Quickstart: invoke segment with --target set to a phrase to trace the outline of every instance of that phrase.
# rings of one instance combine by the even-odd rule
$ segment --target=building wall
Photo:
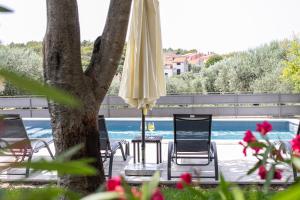
[[[178,66],[178,63],[173,63],[173,75],[178,75],[177,71],[180,70],[180,74],[188,72],[188,64],[185,62],[181,62]]]
[[[173,69],[165,68],[164,69],[164,73],[166,77],[172,77],[173,75]]]

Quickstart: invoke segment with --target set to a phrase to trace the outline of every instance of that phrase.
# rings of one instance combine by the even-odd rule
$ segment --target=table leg
[[[161,142],[159,142],[159,146],[160,158],[160,163],[162,163],[162,146]]]
[[[137,142],[137,147],[138,159],[138,163],[140,163],[140,144],[141,143]]]
[[[136,162],[136,146],[135,148],[136,145],[134,141],[133,144],[133,149],[134,161],[134,165]]]
[[[156,145],[156,150],[157,156],[156,154],[157,158],[157,164],[159,164],[159,146],[157,142]]]

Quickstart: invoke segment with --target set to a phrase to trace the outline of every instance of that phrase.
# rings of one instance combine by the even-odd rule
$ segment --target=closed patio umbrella
[[[129,36],[127,44],[126,56],[125,58],[119,95],[124,99],[126,103],[141,110],[142,114],[142,163],[145,164],[145,115],[148,109],[151,109],[155,104],[157,99],[166,94],[165,78],[163,68],[163,60],[160,22],[159,5],[158,0],[134,0],[132,10]]]

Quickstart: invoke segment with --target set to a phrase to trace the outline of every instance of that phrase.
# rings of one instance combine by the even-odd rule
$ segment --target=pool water
[[[241,120],[243,121],[235,120],[231,121],[227,120],[213,120],[212,125],[212,140],[241,140],[244,136],[245,131],[249,129],[250,130],[255,131],[256,127],[256,123],[260,123],[262,121],[251,121]],[[140,127],[141,122],[138,120],[113,120],[107,119],[106,123],[110,138],[113,139],[132,139],[136,136],[141,134]],[[26,129],[30,138],[47,138],[52,137],[51,131],[50,121],[45,119],[39,120],[25,119],[24,122]],[[291,124],[288,120],[284,121],[270,121],[273,127],[273,131],[268,134],[270,139],[279,140],[290,140],[294,136],[296,128],[292,126],[296,126],[295,124]],[[158,135],[163,136],[164,139],[173,139],[173,121],[169,120],[164,120],[160,121],[158,120],[152,121],[150,120],[145,123],[149,122],[154,123],[155,129],[154,131],[146,131],[146,134]],[[255,132],[253,133],[258,137],[256,138],[260,138],[259,133]]]

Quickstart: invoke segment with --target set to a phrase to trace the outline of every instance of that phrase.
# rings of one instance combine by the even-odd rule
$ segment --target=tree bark
[[[117,68],[118,63],[122,53],[126,35],[131,4],[131,0],[111,0],[105,27],[102,36],[99,36],[95,42],[93,53],[90,64],[85,73],[82,69],[80,47],[80,29],[78,15],[77,0],[47,0],[47,28],[44,40],[43,50],[44,54],[44,76],[46,83],[64,89],[77,97],[82,103],[81,108],[68,108],[49,101],[49,108],[56,152],[58,155],[71,147],[78,144],[84,144],[84,148],[71,158],[74,159],[91,157],[96,160],[92,165],[97,168],[99,172],[96,176],[86,177],[60,176],[60,185],[76,191],[86,194],[93,192],[105,181],[104,172],[100,152],[100,148],[99,135],[97,125],[97,116],[101,103],[107,92]]]

